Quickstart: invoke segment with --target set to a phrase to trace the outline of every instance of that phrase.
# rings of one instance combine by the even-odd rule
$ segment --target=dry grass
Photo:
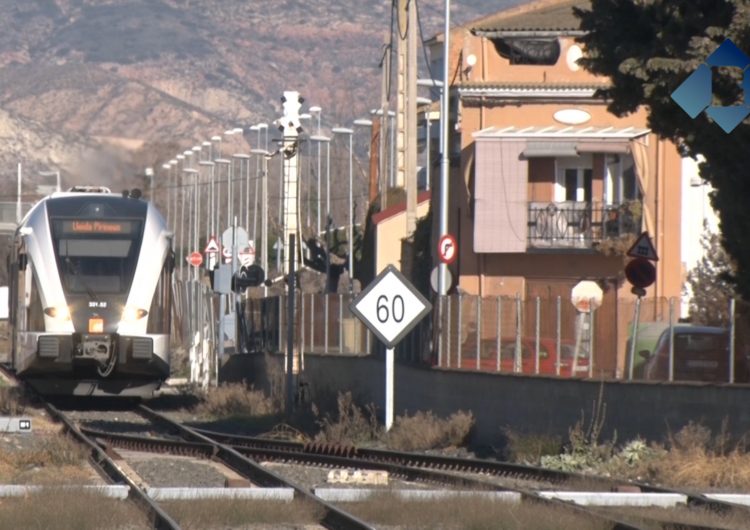
[[[394,422],[393,427],[386,437],[386,442],[389,447],[397,450],[414,451],[462,446],[466,442],[475,421],[471,412],[458,411],[446,419],[441,419],[434,416],[432,412],[420,412],[412,416],[399,416]]]
[[[381,440],[384,432],[377,419],[374,406],[369,404],[363,411],[354,403],[351,393],[339,394],[337,400],[338,416],[336,420],[328,416],[319,422],[320,431],[315,438],[315,442],[344,445],[358,445],[370,443]]]
[[[508,428],[503,430],[507,441],[505,451],[505,458],[511,461],[522,463],[534,464],[538,464],[543,456],[560,454],[562,446],[562,438],[559,436],[544,434],[528,434],[520,433]]]
[[[323,513],[318,507],[303,501],[279,502],[237,500],[219,499],[221,500],[207,500],[175,501],[162,503],[165,509],[180,525],[185,530],[204,530],[234,528],[246,528],[251,524],[261,524],[270,525],[274,528],[298,528],[317,523],[322,519]]]
[[[349,503],[342,506],[343,509],[378,527],[391,526],[400,528],[425,529],[518,530],[524,529],[549,530],[569,529],[588,530],[608,529],[612,526],[571,514],[569,510],[562,508],[555,508],[539,504],[514,504],[477,498],[443,499],[432,501],[404,501],[387,493],[365,502]]]
[[[87,450],[66,436],[59,434],[50,435],[35,435],[34,443],[17,448],[8,446],[0,448],[0,480],[5,483],[28,484],[70,484],[84,482],[90,482],[90,474],[86,465]]]
[[[718,435],[713,435],[709,429],[703,426],[691,423],[669,438],[668,449],[660,458],[653,461],[643,473],[662,483],[677,484],[685,487],[745,491],[750,490],[750,455],[746,450],[744,440],[731,444],[725,427]]]
[[[73,490],[35,493],[21,498],[0,499],[0,528],[6,529],[101,530],[136,530],[153,528],[139,510],[129,502],[106,498],[94,493]]]
[[[25,413],[28,401],[21,387],[13,386],[0,386],[0,415],[7,416],[19,416]]]
[[[261,391],[249,388],[243,383],[227,383],[215,388],[211,388],[204,394],[202,402],[193,411],[200,416],[208,416],[214,418],[249,417],[269,416],[279,411],[272,400]]]

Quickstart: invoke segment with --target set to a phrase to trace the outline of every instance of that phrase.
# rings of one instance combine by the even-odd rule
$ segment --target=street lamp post
[[[216,222],[217,236],[222,235],[218,232],[223,232],[222,228],[220,208],[219,207],[221,203],[221,172],[220,168],[217,172],[217,178],[216,207],[215,211],[216,215]],[[214,163],[220,165],[225,165],[228,169],[232,162],[230,159],[218,158],[214,159]],[[226,221],[228,226],[232,223],[227,213]],[[227,179],[229,182],[229,176],[230,172],[227,168]]]
[[[352,190],[353,178],[353,128],[334,127],[331,131],[335,134],[345,134],[349,136],[349,199],[348,214],[349,218],[348,239],[348,266],[350,281],[349,289],[351,294],[353,290],[354,271],[353,264],[353,239],[354,235],[353,230],[353,194]]]
[[[370,134],[368,137],[368,149],[367,168],[365,172],[367,178],[368,186],[369,189],[370,165],[372,157],[372,128],[371,130],[373,124],[372,120],[365,118],[360,118],[353,121],[353,126],[370,127]]]
[[[261,205],[262,209],[261,218],[261,266],[267,276],[268,274],[268,185],[267,174],[268,160],[271,155],[265,149],[251,149],[251,153],[259,156],[262,164],[261,183]],[[264,296],[267,294],[266,288],[264,285]],[[256,241],[256,248],[259,246]]]
[[[245,222],[244,227],[247,231],[249,228],[249,164],[250,154],[236,153],[232,155],[233,159],[239,160],[239,169],[238,176],[240,179],[239,217],[242,218],[243,204],[243,197],[247,194],[247,202],[245,204],[244,214]],[[244,180],[242,177],[242,173],[243,165],[245,168]]]
[[[207,206],[206,227],[206,241],[208,241],[212,235],[215,235],[214,218],[213,203],[210,199]],[[208,160],[201,160],[198,165],[209,168],[209,175],[211,191],[210,193],[213,194],[214,176],[214,172],[215,162]]]
[[[317,230],[316,235],[319,235],[321,231],[321,145],[319,141],[317,144],[317,192],[316,199],[317,221]],[[319,106],[313,106],[308,109],[309,111],[317,116],[317,128],[315,134],[318,138],[321,134],[320,127],[321,129],[321,120],[322,108]],[[313,139],[313,135],[309,138]]]

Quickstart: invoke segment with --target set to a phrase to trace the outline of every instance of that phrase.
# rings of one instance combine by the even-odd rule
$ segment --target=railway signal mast
[[[284,275],[289,274],[290,257],[297,265],[300,246],[299,235],[299,180],[298,169],[299,135],[303,129],[300,124],[299,111],[304,100],[297,91],[285,91],[281,99],[283,106],[283,116],[275,121],[283,136],[283,140],[281,152],[283,156],[282,162],[283,172],[283,226],[284,244],[289,245],[290,238],[295,238],[295,256],[289,256],[284,261]]]

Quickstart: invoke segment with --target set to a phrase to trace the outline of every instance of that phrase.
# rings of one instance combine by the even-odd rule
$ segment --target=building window
[[[591,156],[583,156],[576,158],[561,158],[557,159],[557,181],[555,189],[555,202],[567,201],[574,202],[591,202],[593,198],[592,183],[593,176]]]
[[[642,195],[638,183],[634,162],[632,155],[608,155],[605,166],[606,170],[605,180],[604,184],[605,188],[605,203],[611,205],[616,205],[627,201],[636,200],[642,200]]]

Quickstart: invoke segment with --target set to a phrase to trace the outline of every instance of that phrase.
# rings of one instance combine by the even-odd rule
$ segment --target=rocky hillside
[[[379,103],[380,72],[379,66],[384,35],[390,29],[391,3],[384,0],[357,2],[345,0],[285,0],[274,2],[251,0],[0,0],[0,167],[0,196],[13,196],[17,162],[23,162],[31,179],[41,170],[62,168],[65,185],[97,178],[105,183],[118,182],[148,166],[227,128],[275,119],[279,111],[278,98],[285,89],[298,90],[310,104],[321,105],[325,124],[348,123]],[[453,19],[462,23],[519,2],[519,0],[462,0],[453,2]],[[442,0],[423,0],[419,4],[426,39],[442,28]]]

